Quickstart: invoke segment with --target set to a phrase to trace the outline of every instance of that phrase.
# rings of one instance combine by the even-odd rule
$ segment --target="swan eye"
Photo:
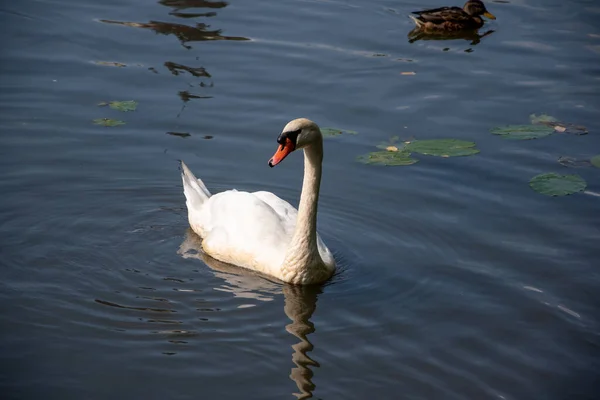
[[[297,137],[301,131],[301,129],[297,129],[299,130],[282,132],[279,136],[277,140],[278,144],[285,145],[287,139],[291,140],[294,144],[295,146],[297,139]]]

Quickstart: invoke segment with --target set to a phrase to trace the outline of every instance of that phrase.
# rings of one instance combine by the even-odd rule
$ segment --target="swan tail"
[[[415,23],[417,27],[422,27],[424,24],[424,22],[418,19],[418,18],[411,15],[408,16],[415,22]]]
[[[184,193],[187,201],[188,208],[192,207],[197,210],[199,210],[204,202],[210,198],[211,194],[201,180],[196,178],[191,171],[183,161],[181,161],[181,170]]]

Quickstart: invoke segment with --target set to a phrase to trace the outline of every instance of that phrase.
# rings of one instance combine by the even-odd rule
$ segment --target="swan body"
[[[292,284],[314,284],[327,280],[335,271],[335,261],[331,252],[325,245],[316,231],[317,209],[323,152],[321,131],[314,122],[301,118],[288,123],[278,139],[279,148],[268,164],[273,168],[295,149],[304,149],[305,163],[304,179],[299,209],[272,193],[264,191],[250,192],[231,190],[212,195],[201,180],[197,178],[182,161],[182,178],[189,223],[193,231],[201,237],[203,251],[217,260],[260,272]]]

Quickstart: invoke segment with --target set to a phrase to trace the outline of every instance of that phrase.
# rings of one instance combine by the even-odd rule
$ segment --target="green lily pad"
[[[413,164],[419,161],[418,160],[410,157],[410,152],[404,151],[391,151],[383,150],[385,151],[372,152],[358,157],[357,160],[358,161],[365,164],[369,164],[391,166],[404,166]]]
[[[549,196],[564,196],[583,191],[587,188],[587,184],[584,179],[577,175],[561,175],[554,173],[544,173],[546,174],[541,174],[534,177],[530,180],[529,184],[532,189],[541,194]]]
[[[491,134],[499,135],[506,139],[519,140],[526,140],[542,138],[551,134],[554,132],[554,128],[546,125],[506,125],[508,126],[497,127],[490,130]]]
[[[598,168],[600,168],[600,155],[597,155],[593,157],[592,156],[591,161],[590,159],[592,165]]]
[[[546,114],[541,114],[538,116],[535,114],[531,114],[529,117],[532,124],[543,124],[545,125],[558,122],[558,119],[555,118]]]
[[[135,111],[137,107],[137,102],[133,100],[128,100],[130,101],[112,101],[108,103],[109,107],[113,109],[124,112],[133,111]],[[98,104],[99,106],[103,106],[107,104],[107,103],[103,102]]]
[[[320,128],[322,134],[324,138],[331,137],[335,137],[339,136],[343,134],[355,135],[359,133],[358,132],[350,130],[341,129],[335,128],[330,128],[326,127],[324,128]]]
[[[476,154],[481,151],[475,147],[477,145],[473,142],[455,139],[433,139],[431,140],[418,140],[407,143],[405,147],[406,150],[426,155],[445,157],[468,156]]]
[[[105,118],[104,118],[93,119],[93,123],[97,125],[100,125],[108,127],[112,127],[122,125],[126,124],[125,123],[124,121]]]

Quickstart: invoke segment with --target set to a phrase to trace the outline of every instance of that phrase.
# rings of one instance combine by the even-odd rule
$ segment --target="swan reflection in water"
[[[202,251],[201,238],[188,227],[185,239],[179,248],[178,253],[185,258],[195,258],[201,260],[211,268],[217,277],[222,279],[229,285],[214,289],[231,292],[235,297],[248,298],[264,301],[271,301],[277,295],[283,292],[284,298],[284,312],[292,322],[285,327],[286,331],[297,337],[300,341],[292,346],[293,351],[292,360],[296,366],[291,370],[290,377],[297,385],[300,393],[292,393],[299,399],[311,398],[315,387],[312,381],[313,373],[310,367],[319,367],[319,363],[313,360],[306,354],[315,348],[306,336],[316,331],[314,325],[310,320],[316,308],[317,298],[322,291],[320,285],[297,286],[269,281],[260,273],[223,263],[210,257]]]
[[[470,45],[477,45],[484,37],[492,34],[495,30],[489,30],[482,34],[475,30],[469,31],[445,32],[425,32],[416,27],[407,34],[409,43],[413,43],[420,40],[436,40],[440,41],[445,40],[453,40],[462,39],[467,41],[471,41]]]

